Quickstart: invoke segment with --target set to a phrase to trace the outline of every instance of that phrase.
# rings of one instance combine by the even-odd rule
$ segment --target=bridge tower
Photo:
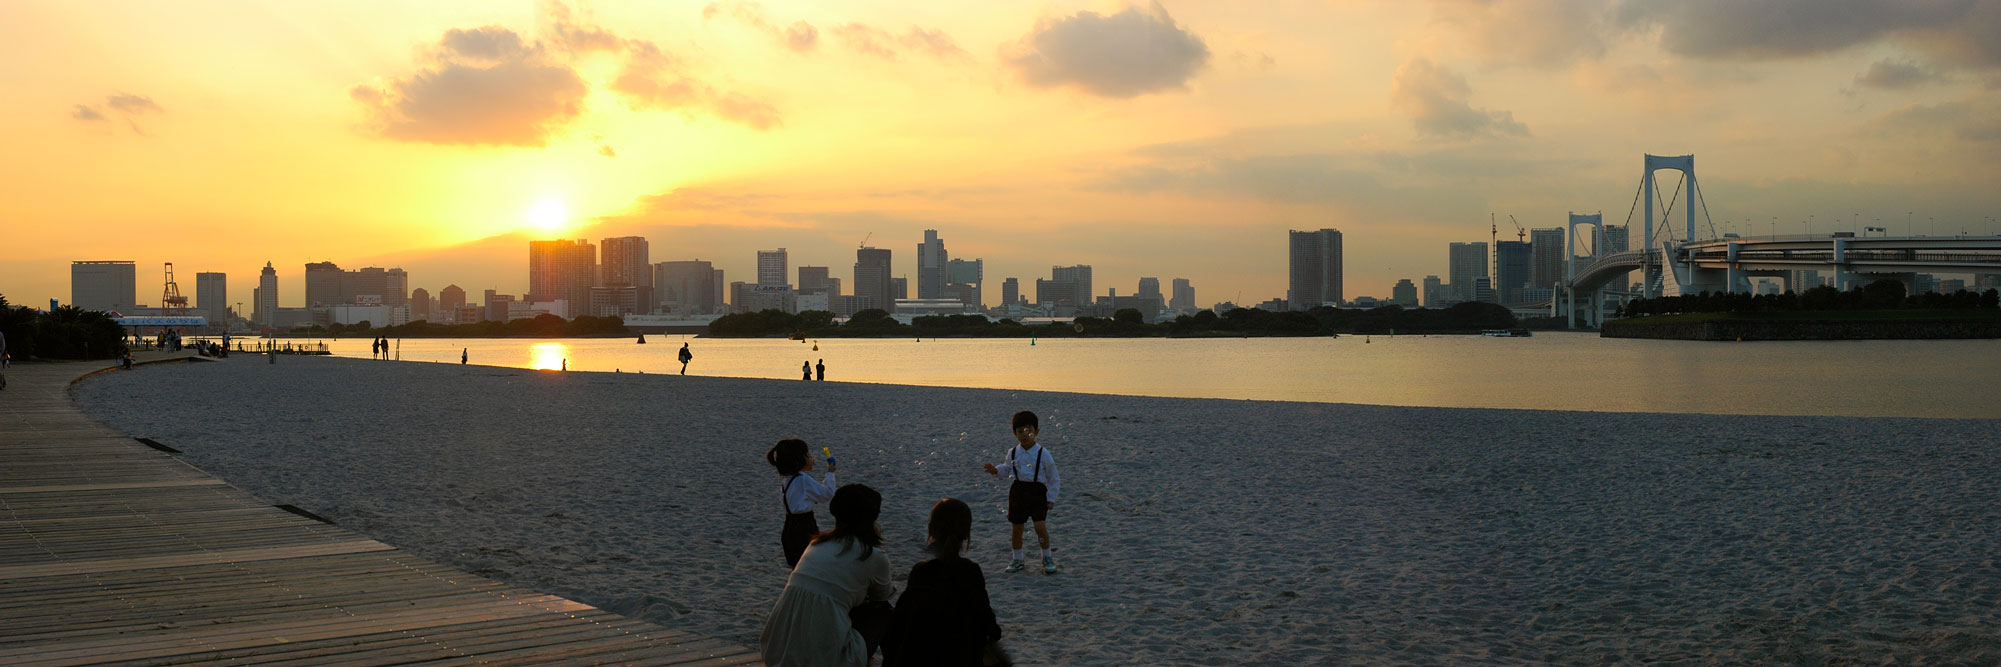
[[[1694,199],[1697,195],[1697,184],[1692,155],[1674,156],[1658,156],[1650,154],[1643,154],[1642,196],[1644,200],[1643,229],[1643,250],[1647,259],[1643,260],[1643,297],[1649,299],[1660,295],[1656,293],[1656,285],[1662,278],[1665,254],[1660,261],[1652,259],[1654,252],[1662,249],[1655,245],[1653,233],[1655,184],[1654,173],[1660,170],[1677,170],[1683,173],[1686,181],[1685,188],[1688,194],[1683,204],[1686,212],[1686,231],[1682,242],[1689,242],[1694,239],[1695,217]]]
[[[1576,269],[1577,250],[1575,246],[1579,240],[1575,228],[1581,225],[1590,225],[1593,231],[1592,258],[1597,259],[1604,255],[1605,236],[1602,221],[1602,213],[1587,215],[1569,213],[1567,241],[1571,247],[1566,249],[1566,261],[1563,302],[1569,328],[1575,329],[1576,323],[1576,311],[1574,282]],[[1595,324],[1602,321],[1602,314],[1597,311],[1602,308],[1602,288],[1592,291],[1590,306],[1596,316]]]

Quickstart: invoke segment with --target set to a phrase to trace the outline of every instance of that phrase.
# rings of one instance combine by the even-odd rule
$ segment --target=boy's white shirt
[[[796,481],[792,481],[788,486],[783,486],[786,482],[781,482],[784,492],[787,511],[791,513],[800,513],[812,511],[814,503],[830,501],[837,487],[836,474],[830,471],[825,474],[823,482],[815,481],[803,472],[796,476]]]
[[[1052,455],[1039,443],[1029,450],[1023,452],[1018,445],[1009,447],[1009,451],[1004,454],[1002,462],[994,464],[1003,477],[1011,480],[1035,482],[1038,475],[1047,488],[1046,499],[1049,503],[1057,502],[1061,486],[1060,477]],[[1040,458],[1040,467],[1039,471],[1034,463]],[[1012,461],[1007,460],[1012,455]]]

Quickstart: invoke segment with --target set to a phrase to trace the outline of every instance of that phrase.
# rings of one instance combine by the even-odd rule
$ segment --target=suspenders
[[[789,507],[789,487],[796,479],[800,475],[796,474],[789,477],[781,491],[781,501],[783,509],[787,515],[793,514]]]
[[[1039,464],[1043,452],[1038,446],[1037,456],[1032,465],[1032,482],[1036,483],[1040,483],[1039,474]],[[1018,482],[1018,469],[1014,468],[1015,456],[1015,451],[1019,447],[1015,447],[1009,449],[1008,461],[1011,471],[1016,473]]]

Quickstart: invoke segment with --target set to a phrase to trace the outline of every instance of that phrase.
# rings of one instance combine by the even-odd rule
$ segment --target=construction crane
[[[1525,242],[1526,238],[1526,231],[1519,223],[1512,214],[1510,214],[1511,224],[1512,222],[1517,229],[1518,235],[1518,242]]]
[[[858,248],[867,248],[866,244],[870,237],[872,239],[872,231],[865,235],[864,240],[858,244]]]

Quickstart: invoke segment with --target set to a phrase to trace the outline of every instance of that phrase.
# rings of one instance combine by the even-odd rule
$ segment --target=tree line
[[[1756,295],[1736,292],[1710,293],[1631,300],[1618,311],[1620,316],[1627,317],[1680,313],[1726,313],[1932,309],[1993,309],[2001,306],[2001,292],[1994,289],[1977,292],[1962,289],[1950,294],[1932,292],[1908,296],[1902,282],[1894,280],[1879,280],[1847,291],[1823,285],[1798,293],[1789,291],[1779,294]]]
[[[116,357],[125,347],[124,328],[104,312],[84,310],[73,306],[62,306],[46,312],[23,306],[11,306],[4,296],[0,294],[0,333],[4,333],[8,357],[14,360],[43,359],[106,359]]]

